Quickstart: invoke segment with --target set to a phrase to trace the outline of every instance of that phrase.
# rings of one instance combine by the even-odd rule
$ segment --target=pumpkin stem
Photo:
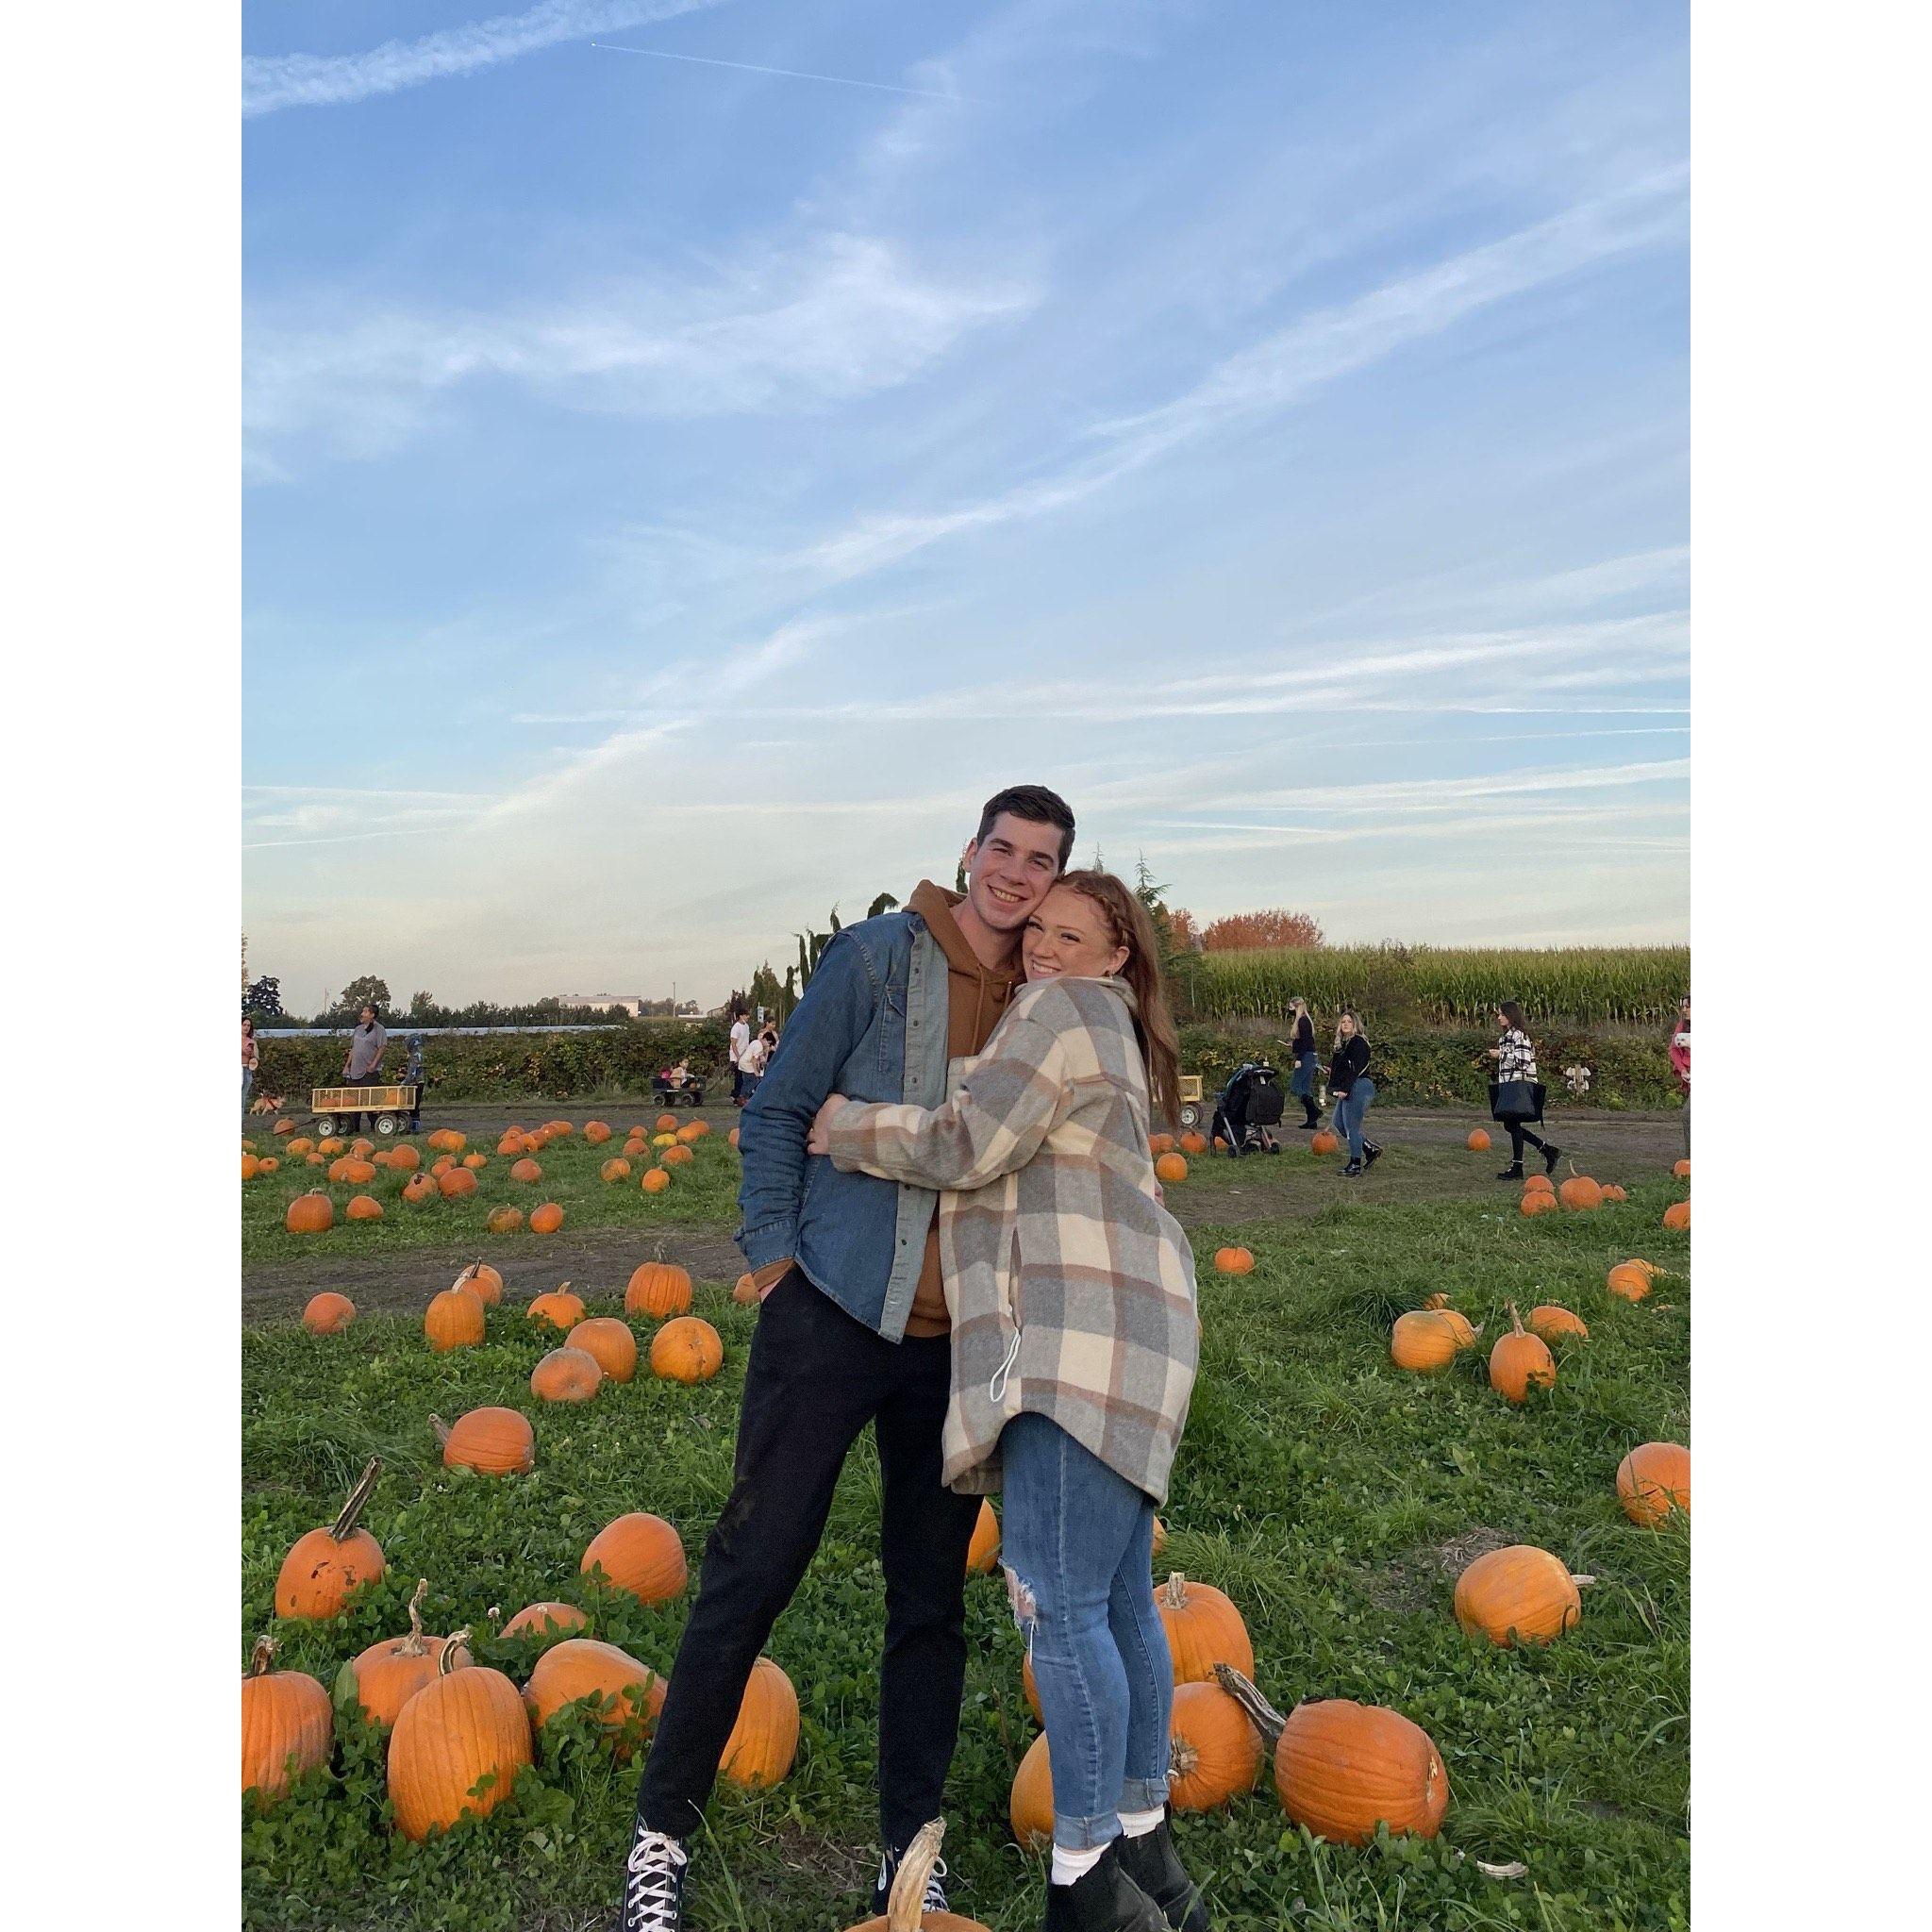
[[[1598,1579],[1592,1574],[1572,1573],[1570,1581],[1579,1589],[1594,1586]]]
[[[1173,1571],[1165,1586],[1163,1594],[1166,1607],[1179,1612],[1188,1607],[1189,1600],[1186,1591],[1187,1580],[1183,1573]]]
[[[247,1676],[262,1676],[270,1672],[273,1657],[277,1646],[275,1637],[264,1633],[256,1639],[252,1651]]]
[[[926,1885],[938,1861],[945,1828],[943,1818],[930,1821],[919,1830],[902,1857],[889,1896],[886,1916],[887,1932],[919,1932],[923,1920],[923,1909]]]
[[[396,1654],[412,1657],[425,1655],[426,1647],[420,1611],[428,1589],[427,1578],[418,1580],[408,1607],[409,1631],[400,1641]]]
[[[442,1421],[440,1416],[433,1412],[429,1415],[429,1421],[440,1446],[446,1446],[452,1432],[449,1425]]]
[[[470,1628],[466,1627],[450,1634],[445,1640],[438,1659],[437,1676],[439,1680],[451,1674],[458,1652],[465,1649],[472,1633]]]
[[[373,1494],[383,1464],[379,1456],[371,1459],[349,1494],[342,1508],[331,1528],[331,1536],[338,1542],[344,1541],[351,1533],[361,1511]]]
[[[1514,1334],[1521,1336],[1525,1332],[1523,1325],[1517,1306],[1513,1301],[1506,1305],[1511,1320]]]
[[[1171,1735],[1170,1755],[1170,1778],[1176,1779],[1190,1777],[1198,1770],[1201,1759],[1199,1751],[1195,1745],[1177,1732]]]
[[[1236,1699],[1271,1750],[1278,1740],[1286,1726],[1286,1720],[1249,1679],[1233,1667],[1224,1662],[1214,1664],[1215,1676],[1221,1687]]]

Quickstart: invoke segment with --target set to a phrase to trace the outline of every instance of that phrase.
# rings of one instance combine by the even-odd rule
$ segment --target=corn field
[[[1237,951],[1195,955],[1180,966],[1184,1000],[1199,1019],[1280,1018],[1296,993],[1308,1000],[1319,1026],[1345,1003],[1384,1023],[1403,1013],[1432,1024],[1486,1024],[1499,1001],[1513,997],[1531,1020],[1601,1024],[1663,1024],[1690,987],[1690,948],[1444,949],[1388,946]]]

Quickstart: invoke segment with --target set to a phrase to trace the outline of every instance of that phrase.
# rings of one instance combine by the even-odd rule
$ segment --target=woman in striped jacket
[[[1539,1077],[1534,1045],[1525,1032],[1523,1010],[1516,1001],[1504,1001],[1497,1009],[1501,1032],[1497,1045],[1489,1050],[1496,1064],[1495,1078],[1500,1087],[1521,1082],[1533,1089]],[[1542,1123],[1541,1109],[1532,1112],[1500,1111],[1494,1116],[1506,1126],[1511,1141],[1511,1163],[1498,1174],[1498,1179],[1523,1179],[1524,1144],[1536,1147],[1543,1157],[1546,1173],[1553,1174],[1561,1150],[1529,1130],[1528,1122]]]
[[[838,1166],[939,1190],[941,1275],[952,1323],[953,1381],[941,1443],[944,1481],[968,1494],[1004,1487],[1002,1554],[1016,1621],[1025,1634],[1049,1740],[1056,1841],[1044,1924],[1050,1932],[1203,1932],[1207,1907],[1178,1860],[1166,1817],[1173,1664],[1152,1585],[1152,1534],[1192,1391],[1199,1335],[1191,1250],[1161,1199],[1149,1143],[1150,1111],[1174,1116],[1178,1085],[1175,1033],[1164,1001],[1153,923],[1129,887],[1108,873],[1075,872],[1061,878],[1028,923],[1021,945],[1027,980],[980,1057],[955,1063],[952,1097],[938,1109],[827,1098],[808,1144]]]

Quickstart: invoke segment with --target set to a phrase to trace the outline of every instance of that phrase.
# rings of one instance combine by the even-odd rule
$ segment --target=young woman
[[[1292,1024],[1291,1043],[1294,1065],[1290,1083],[1290,1093],[1301,1100],[1305,1110],[1304,1130],[1312,1130],[1321,1124],[1321,1112],[1316,1097],[1319,1070],[1319,1058],[1314,1026],[1305,999],[1296,995],[1291,1002]]]
[[[245,1122],[249,1104],[249,1096],[258,1064],[258,1045],[256,1039],[253,1016],[243,1016],[242,1020],[242,1114]]]
[[[1685,1158],[1690,1158],[1690,998],[1687,994],[1680,1002],[1677,1018],[1671,1036],[1669,1051],[1670,1062],[1683,1091],[1683,1128]]]
[[[1025,1635],[1050,1745],[1056,1839],[1044,1922],[1047,1932],[1203,1932],[1207,1907],[1175,1855],[1167,1817],[1173,1663],[1152,1588],[1152,1529],[1187,1414],[1199,1348],[1192,1257],[1185,1235],[1159,1200],[1149,1142],[1151,1113],[1174,1118],[1178,1094],[1176,1039],[1162,991],[1155,929],[1132,891],[1111,874],[1066,874],[1041,903],[1022,940],[1025,984],[978,1058],[955,1062],[954,1096],[937,1109],[825,1100],[808,1144],[841,1168],[938,1189],[943,1285],[953,1325],[952,1386],[942,1437],[943,1478],[954,1491],[980,1494],[1004,1486],[1002,1552],[1015,1619]]]
[[[1339,1016],[1328,1082],[1335,1108],[1335,1126],[1347,1140],[1350,1158],[1341,1171],[1344,1177],[1358,1177],[1382,1155],[1382,1146],[1366,1139],[1362,1124],[1377,1090],[1367,1071],[1371,1056],[1370,1043],[1352,1009],[1343,1008]]]
[[[1497,1044],[1489,1051],[1497,1063],[1496,1079],[1501,1089],[1520,1085],[1533,1089],[1539,1078],[1534,1047],[1526,1033],[1520,1004],[1506,1000],[1496,1008],[1501,1034]],[[1561,1150],[1528,1129],[1527,1122],[1541,1123],[1541,1109],[1528,1110],[1503,1103],[1513,1096],[1502,1096],[1492,1116],[1507,1128],[1511,1142],[1511,1162],[1496,1177],[1505,1180],[1524,1178],[1524,1145],[1535,1146],[1542,1154],[1546,1173],[1553,1173]]]

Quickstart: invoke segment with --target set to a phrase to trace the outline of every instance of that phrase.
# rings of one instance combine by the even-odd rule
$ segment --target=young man
[[[750,1029],[746,1016],[742,1010],[734,1008],[729,1033],[728,1058],[733,1071],[733,1105],[742,1107],[744,1094],[744,1080],[741,1066],[741,1058],[750,1042]]]
[[[1056,793],[1027,785],[990,799],[967,855],[965,898],[923,881],[906,908],[844,928],[826,948],[743,1115],[741,1247],[763,1298],[741,1401],[732,1491],[706,1547],[699,1585],[643,1774],[625,1890],[622,1932],[681,1932],[689,1851],[753,1665],[817,1550],[846,1454],[869,1422],[874,1424],[882,1472],[881,1554],[887,1598],[879,1709],[880,1826],[884,1850],[874,1911],[917,1829],[938,1814],[957,1736],[966,1658],[963,1630],[965,1559],[980,1502],[941,1486],[941,1435],[950,1383],[949,1323],[940,1276],[935,1193],[807,1160],[806,1137],[827,1094],[932,1107],[945,1099],[949,1058],[983,1049],[1018,979],[1018,937],[1072,854],[1074,819]],[[927,1907],[944,1908],[935,1881]]]

